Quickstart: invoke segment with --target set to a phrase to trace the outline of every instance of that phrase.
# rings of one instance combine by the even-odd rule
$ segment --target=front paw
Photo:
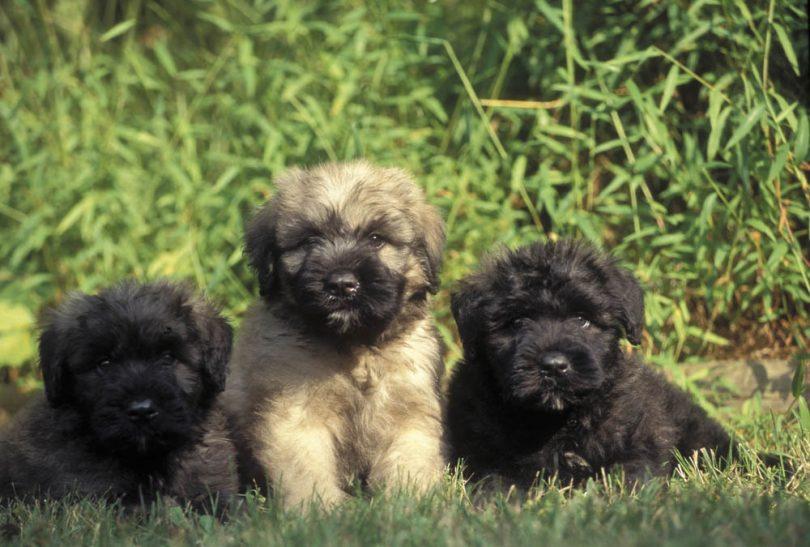
[[[349,498],[348,494],[336,486],[334,487],[318,487],[311,489],[281,489],[277,490],[280,496],[282,505],[285,509],[301,511],[314,507],[327,510],[334,508]]]
[[[562,453],[562,461],[565,467],[578,474],[587,473],[589,474],[593,472],[592,466],[580,455],[572,451],[568,451]]]
[[[375,490],[382,491],[402,490],[421,494],[430,490],[441,482],[443,475],[443,468],[437,465],[428,465],[421,467],[411,467],[399,466],[374,473],[369,477],[369,483]]]

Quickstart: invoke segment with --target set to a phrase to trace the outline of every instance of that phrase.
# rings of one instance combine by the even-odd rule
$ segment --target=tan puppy
[[[327,506],[344,499],[354,479],[372,487],[408,484],[424,490],[440,480],[445,462],[442,434],[439,380],[443,373],[440,344],[429,315],[429,293],[436,292],[444,240],[443,222],[435,209],[426,203],[422,192],[404,171],[357,162],[291,170],[277,181],[277,194],[258,212],[246,231],[246,252],[258,276],[263,299],[248,311],[234,350],[225,401],[242,452],[242,479],[270,485],[288,508],[317,497]]]

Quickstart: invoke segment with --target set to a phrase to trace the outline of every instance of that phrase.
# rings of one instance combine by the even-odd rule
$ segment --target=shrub
[[[782,353],[799,347],[808,327],[808,182],[807,13],[803,2],[650,2],[646,0],[416,3],[221,1],[155,2],[15,1],[0,10],[0,293],[0,364],[17,367],[32,363],[37,312],[74,289],[90,291],[126,276],[190,278],[217,298],[237,320],[252,298],[253,280],[240,253],[243,223],[252,208],[272,193],[272,180],[286,165],[363,157],[412,169],[447,219],[449,237],[443,288],[435,311],[453,358],[459,356],[448,308],[448,290],[490,247],[576,234],[612,248],[643,281],[648,294],[648,350],[677,359],[698,354],[746,354],[763,348]]]

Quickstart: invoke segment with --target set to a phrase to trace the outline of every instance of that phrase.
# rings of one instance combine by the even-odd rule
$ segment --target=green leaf
[[[792,46],[790,38],[784,28],[778,23],[773,23],[773,27],[776,33],[778,39],[793,70],[796,75],[799,76],[800,72],[796,54]]]
[[[806,360],[800,357],[797,361],[796,369],[793,376],[791,389],[794,397],[798,399],[802,396],[805,389]]]
[[[766,108],[764,104],[760,104],[750,112],[745,118],[742,123],[734,132],[731,138],[724,148],[727,151],[735,145],[747,135],[756,124],[760,121],[764,114]]]
[[[513,162],[511,177],[511,188],[513,192],[519,192],[523,184],[527,162],[527,156],[521,155]]]
[[[69,230],[81,217],[92,209],[96,202],[96,198],[94,194],[90,194],[73,206],[56,228],[55,233],[57,236],[63,234]]]
[[[177,73],[177,69],[173,59],[166,46],[166,42],[162,40],[155,45],[154,49],[157,59],[170,76],[175,76]]]
[[[707,160],[712,160],[715,156],[718,150],[723,131],[729,116],[732,111],[732,107],[728,107],[721,110],[715,122],[713,122],[708,139],[707,146]]]
[[[729,340],[707,330],[705,330],[692,326],[688,326],[686,329],[686,333],[690,336],[700,339],[712,344],[723,346],[729,345],[730,344]]]
[[[773,241],[776,241],[776,237],[770,227],[769,227],[761,220],[757,218],[749,218],[746,222],[747,225],[765,235]]]
[[[187,523],[187,519],[182,507],[178,506],[172,506],[166,508],[166,514],[169,520],[176,526],[182,526]]]
[[[752,15],[750,11],[746,5],[742,0],[735,0],[735,3],[745,19],[749,24],[753,25],[754,23]]]
[[[518,52],[524,45],[529,37],[529,32],[524,21],[520,18],[512,18],[507,25],[507,34],[509,47],[511,51]]]
[[[666,247],[673,246],[684,241],[685,237],[684,233],[673,233],[667,234],[651,239],[653,240],[649,243],[654,247]]]
[[[799,420],[801,427],[805,432],[810,430],[810,410],[804,397],[799,397],[797,401]]]
[[[102,42],[106,42],[121,35],[125,33],[129,30],[135,25],[136,21],[135,19],[130,19],[122,22],[114,26],[105,33],[101,35],[100,40]]]
[[[807,113],[804,112],[800,114],[798,128],[795,135],[794,148],[794,154],[797,162],[805,161],[808,156],[808,146],[810,142],[810,123],[808,123],[808,118]]]
[[[789,248],[787,243],[783,241],[778,241],[775,246],[766,264],[766,269],[770,271],[777,271],[782,260],[789,251]]]
[[[786,163],[789,150],[789,144],[785,143],[778,149],[774,159],[771,164],[767,178],[766,183],[770,184],[777,178],[784,168]]]
[[[666,79],[661,99],[659,105],[659,111],[664,112],[670,101],[677,86],[679,72],[679,68],[677,65],[673,65],[670,69]]]
[[[223,18],[213,14],[207,12],[199,13],[198,17],[203,20],[211,23],[216,26],[220,29],[226,32],[232,32],[234,29],[233,25],[227,20]]]

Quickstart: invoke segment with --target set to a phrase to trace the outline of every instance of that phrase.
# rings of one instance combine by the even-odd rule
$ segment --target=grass
[[[9,545],[108,545],[258,544],[269,545],[584,545],[805,545],[810,531],[810,482],[807,477],[810,442],[797,428],[785,425],[782,418],[762,416],[747,422],[749,438],[759,446],[782,452],[800,464],[794,477],[787,479],[781,470],[768,469],[749,457],[741,464],[722,471],[709,463],[704,470],[687,461],[672,480],[652,482],[636,490],[627,490],[614,475],[589,483],[585,489],[572,491],[547,482],[527,494],[491,491],[477,485],[463,484],[456,475],[448,475],[444,486],[422,497],[401,493],[354,499],[327,514],[314,508],[302,513],[286,513],[272,501],[252,495],[243,500],[239,509],[225,522],[176,507],[154,506],[135,515],[122,513],[120,507],[88,502],[65,504],[16,505],[0,511],[0,526]]]

